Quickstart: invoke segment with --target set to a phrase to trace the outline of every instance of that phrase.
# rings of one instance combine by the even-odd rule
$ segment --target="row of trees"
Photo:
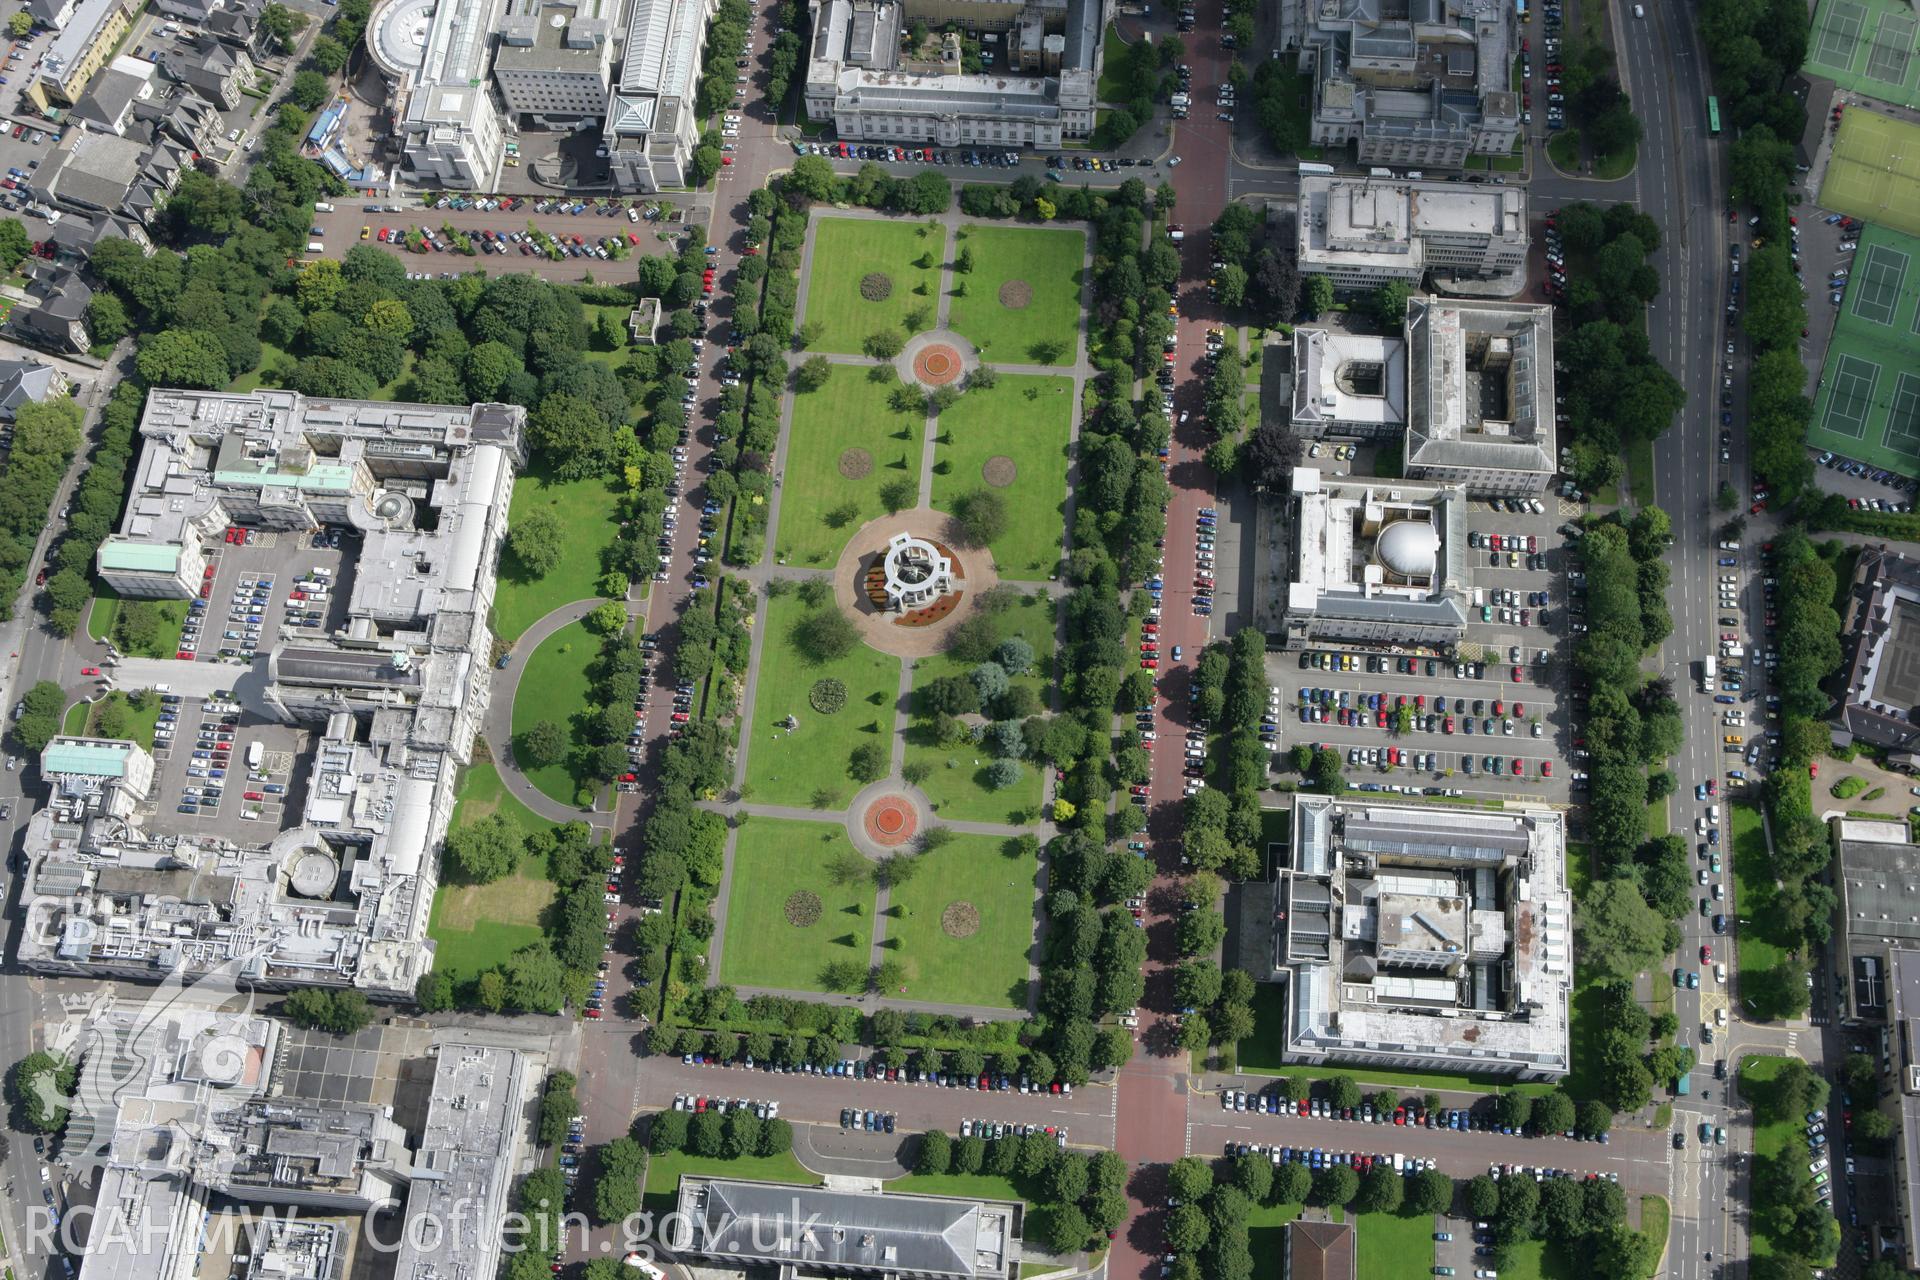
[[[291,1021],[305,1028],[323,1030],[336,1035],[351,1035],[373,1022],[375,1014],[364,993],[353,989],[304,988],[292,992],[284,1003],[284,1012]]]
[[[1563,49],[1562,83],[1569,116],[1589,150],[1597,157],[1619,156],[1630,151],[1641,137],[1642,128],[1615,74],[1613,53],[1600,43],[1576,35]]]
[[[1235,202],[1227,205],[1213,224],[1211,246],[1215,260],[1222,264],[1212,272],[1217,298],[1226,307],[1246,307],[1260,324],[1279,325],[1291,322],[1301,308],[1302,278],[1298,269],[1293,217],[1278,217],[1263,226],[1260,215],[1250,206]],[[1316,275],[1308,281],[1310,296],[1306,309],[1317,315],[1333,303],[1332,281]]]
[[[1825,1108],[1829,1094],[1828,1083],[1799,1059],[1750,1059],[1741,1079],[1741,1092],[1752,1102],[1756,1122],[1786,1131],[1785,1139],[1773,1153],[1752,1156],[1751,1187],[1754,1232],[1766,1239],[1772,1253],[1797,1261],[1804,1276],[1806,1267],[1831,1265],[1842,1235],[1831,1207],[1820,1203],[1808,1164],[1812,1157],[1805,1135],[1805,1115]],[[1757,1063],[1775,1068],[1770,1078],[1760,1079],[1751,1068]]]
[[[1670,427],[1685,398],[1679,383],[1653,358],[1645,329],[1645,308],[1661,293],[1659,273],[1647,259],[1662,243],[1658,223],[1629,204],[1616,204],[1604,210],[1584,201],[1557,210],[1557,226],[1571,264],[1565,307],[1577,323],[1557,341],[1558,390],[1565,392],[1565,410],[1572,425],[1572,471],[1581,487],[1590,491],[1619,481],[1621,447],[1631,441],[1656,439]]]
[[[1765,867],[1747,868],[1748,883],[1772,884],[1767,911],[1752,912],[1752,927],[1789,954],[1770,971],[1744,974],[1742,994],[1753,1002],[1756,1017],[1795,1017],[1809,1005],[1806,956],[1827,944],[1838,899],[1822,877],[1832,857],[1827,827],[1815,814],[1808,765],[1830,742],[1824,721],[1832,701],[1820,685],[1841,665],[1840,618],[1835,606],[1841,585],[1835,566],[1845,551],[1838,543],[1819,548],[1796,527],[1776,535],[1766,563],[1776,581],[1774,642],[1781,659],[1772,676],[1782,719],[1778,761],[1762,792],[1769,825],[1771,860]],[[1735,857],[1750,856],[1735,848]]]
[[[112,528],[124,500],[126,477],[135,449],[135,436],[145,392],[135,381],[121,381],[104,407],[94,449],[71,500],[65,533],[50,559],[45,594],[49,627],[58,635],[71,636],[78,628],[84,610],[93,593],[92,570],[96,550]],[[125,634],[157,638],[159,606],[148,601],[126,601],[116,619],[116,639]],[[77,435],[84,416],[77,402],[64,400],[21,406],[61,420],[56,430],[64,438],[69,429]]]
[[[1125,1193],[1126,1165],[1114,1152],[1102,1150],[1091,1154],[1060,1148],[1053,1137],[1039,1132],[991,1139],[972,1135],[954,1138],[942,1130],[930,1130],[921,1137],[915,1159],[915,1173],[928,1176],[989,1174],[1011,1180],[1030,1209],[1042,1210],[1030,1222],[1045,1221],[1045,1247],[1057,1254],[1071,1254],[1099,1244],[1126,1221],[1129,1209]]]
[[[13,441],[6,458],[4,481],[0,483],[0,616],[11,617],[12,603],[30,570],[35,543],[48,522],[50,507],[81,440],[82,411],[70,400],[22,403],[16,411]],[[76,570],[83,574],[91,570],[91,545]],[[70,567],[56,553],[49,569]],[[78,620],[77,605],[68,604],[74,610],[67,624]]]

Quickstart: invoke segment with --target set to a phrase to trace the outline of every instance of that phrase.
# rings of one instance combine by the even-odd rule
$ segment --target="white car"
[[[1856,241],[1847,241],[1838,245],[1838,250],[1842,252],[1852,252],[1858,249],[1858,245]]]

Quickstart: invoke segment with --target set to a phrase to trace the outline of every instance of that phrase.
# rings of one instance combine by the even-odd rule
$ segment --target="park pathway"
[[[565,804],[537,789],[512,759],[512,712],[518,686],[530,657],[548,638],[568,625],[582,620],[603,602],[599,599],[586,599],[558,607],[532,624],[512,645],[509,664],[495,673],[483,728],[498,773],[510,794],[542,818],[559,823],[584,820],[601,829],[611,829],[614,817],[611,811]]]

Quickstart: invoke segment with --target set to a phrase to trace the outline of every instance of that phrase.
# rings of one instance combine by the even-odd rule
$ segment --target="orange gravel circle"
[[[954,381],[960,376],[963,367],[960,355],[953,347],[943,344],[931,344],[917,353],[914,363],[915,377],[924,384],[931,386],[945,385]]]
[[[889,848],[898,847],[914,837],[917,827],[917,817],[913,807],[903,796],[881,796],[868,806],[863,817],[863,825],[868,838],[878,845]]]

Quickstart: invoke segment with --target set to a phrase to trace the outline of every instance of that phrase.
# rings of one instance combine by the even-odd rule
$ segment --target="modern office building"
[[[1326,475],[1311,466],[1294,470],[1289,498],[1291,567],[1283,625],[1283,644],[1291,650],[1328,643],[1359,642],[1444,647],[1458,642],[1465,632],[1471,599],[1466,532],[1466,494],[1457,487]]]
[[[1862,549],[1850,587],[1841,635],[1846,654],[1839,717],[1841,728],[1851,739],[1900,752],[1910,752],[1920,745],[1920,647],[1920,560],[1882,544]]]
[[[1839,818],[1830,823],[1830,832],[1837,856],[1840,923],[1835,939],[1848,986],[1839,1013],[1845,1022],[1885,1025],[1889,1017],[1890,973],[1893,952],[1905,949],[1920,952],[1920,922],[1911,906],[1911,887],[1920,876],[1920,847],[1912,843],[1904,821]],[[1911,1009],[1912,1016],[1920,1017],[1920,1004]]]
[[[1302,175],[1296,232],[1299,269],[1304,274],[1326,275],[1339,290],[1370,290],[1395,279],[1418,289],[1430,275],[1438,280],[1481,280],[1513,275],[1523,270],[1529,246],[1527,193],[1521,187],[1346,176]]]
[[[1303,327],[1296,329],[1292,344],[1292,427],[1303,438],[1397,439],[1406,431],[1407,347],[1402,338]]]
[[[1894,1152],[1895,1199],[1903,1241],[1912,1241],[1920,1226],[1920,1145],[1920,949],[1901,948],[1891,952],[1891,967],[1888,979],[1888,1024],[1883,1030],[1881,1061],[1889,1061],[1899,1086],[1893,1105],[1897,1110]]]
[[[394,144],[405,181],[420,187],[485,192],[496,191],[506,152],[502,121],[489,87],[492,38],[504,0],[387,0],[370,16],[365,39],[367,49],[389,83],[394,121]]]
[[[687,183],[691,156],[700,139],[697,96],[709,20],[717,8],[716,0],[630,0],[626,40],[615,85],[607,104],[602,130],[613,186],[620,192],[644,193]]]
[[[1275,870],[1272,979],[1287,985],[1284,1060],[1314,1066],[1352,1064],[1398,1070],[1467,1072],[1535,1080],[1556,1080],[1569,1070],[1569,1004],[1572,985],[1572,908],[1566,877],[1564,816],[1556,811],[1498,812],[1301,794],[1294,799],[1290,846]]]
[[[354,1218],[402,1200],[411,1229],[393,1255],[397,1280],[493,1275],[499,1261],[501,1221],[537,1083],[525,1053],[448,1034],[408,1067],[428,1088],[424,1129],[412,1135],[395,1120],[393,1104],[287,1094],[286,1067],[324,1077],[288,1049],[289,1031],[268,1017],[232,1008],[189,987],[161,1008],[134,1000],[95,1012],[82,1031],[80,1086],[61,1155],[70,1167],[98,1167],[98,1191],[79,1280],[181,1280],[219,1265],[258,1280],[341,1280],[344,1260],[360,1241],[349,1238]],[[258,1257],[262,1246],[287,1251],[281,1259]]]
[[[1408,424],[1404,468],[1409,477],[1462,485],[1474,497],[1531,495],[1545,492],[1555,471],[1552,307],[1541,305],[1415,297],[1409,301],[1405,330],[1409,357]]]
[[[1014,1280],[1020,1273],[1022,1204],[909,1194],[890,1194],[684,1175],[679,1184],[676,1211],[686,1238],[673,1246],[680,1257],[696,1256],[726,1268],[770,1268],[785,1276],[822,1275],[929,1280]]]
[[[805,73],[804,98],[810,120],[832,123],[839,139],[902,146],[983,147],[995,150],[1060,147],[1065,139],[1086,138],[1094,128],[1098,81],[1103,63],[1103,35],[1116,7],[1111,0],[1028,0],[1023,4],[976,0],[810,0],[813,38]],[[995,61],[973,74],[966,71],[960,38],[948,34],[937,49],[902,49],[902,39],[917,23],[937,31],[951,22],[978,36]]]
[[[1522,102],[1509,83],[1517,47],[1514,5],[1496,0],[1297,0],[1298,18],[1288,15],[1282,22],[1282,43],[1299,45],[1301,69],[1313,75],[1311,141],[1321,148],[1352,146],[1359,164],[1460,168],[1472,156],[1509,156],[1522,136]]]
[[[494,56],[493,75],[508,114],[521,122],[545,129],[576,128],[598,123],[607,109],[618,0],[579,0],[575,3],[558,3],[551,0],[508,0],[499,25],[499,44]]]
[[[42,59],[39,74],[25,87],[25,95],[43,111],[50,107],[66,107],[76,103],[91,77],[105,64],[130,26],[138,6],[123,0],[79,0]]]
[[[234,522],[293,537],[327,525],[351,529],[358,552],[342,562],[333,592],[347,603],[338,625],[282,638],[268,657],[230,680],[250,716],[300,728],[310,749],[279,830],[266,821],[252,840],[173,825],[170,812],[117,816],[89,790],[63,789],[30,821],[25,844],[35,896],[18,955],[34,971],[147,979],[233,967],[253,987],[352,986],[385,998],[407,998],[434,958],[426,928],[459,768],[468,763],[489,702],[493,581],[521,447],[524,410],[509,405],[443,406],[311,400],[277,389],[241,394],[154,389],[140,425],[144,443],[121,527],[96,553],[100,576],[130,598],[196,598],[208,551]],[[123,662],[115,679],[135,679]]]

